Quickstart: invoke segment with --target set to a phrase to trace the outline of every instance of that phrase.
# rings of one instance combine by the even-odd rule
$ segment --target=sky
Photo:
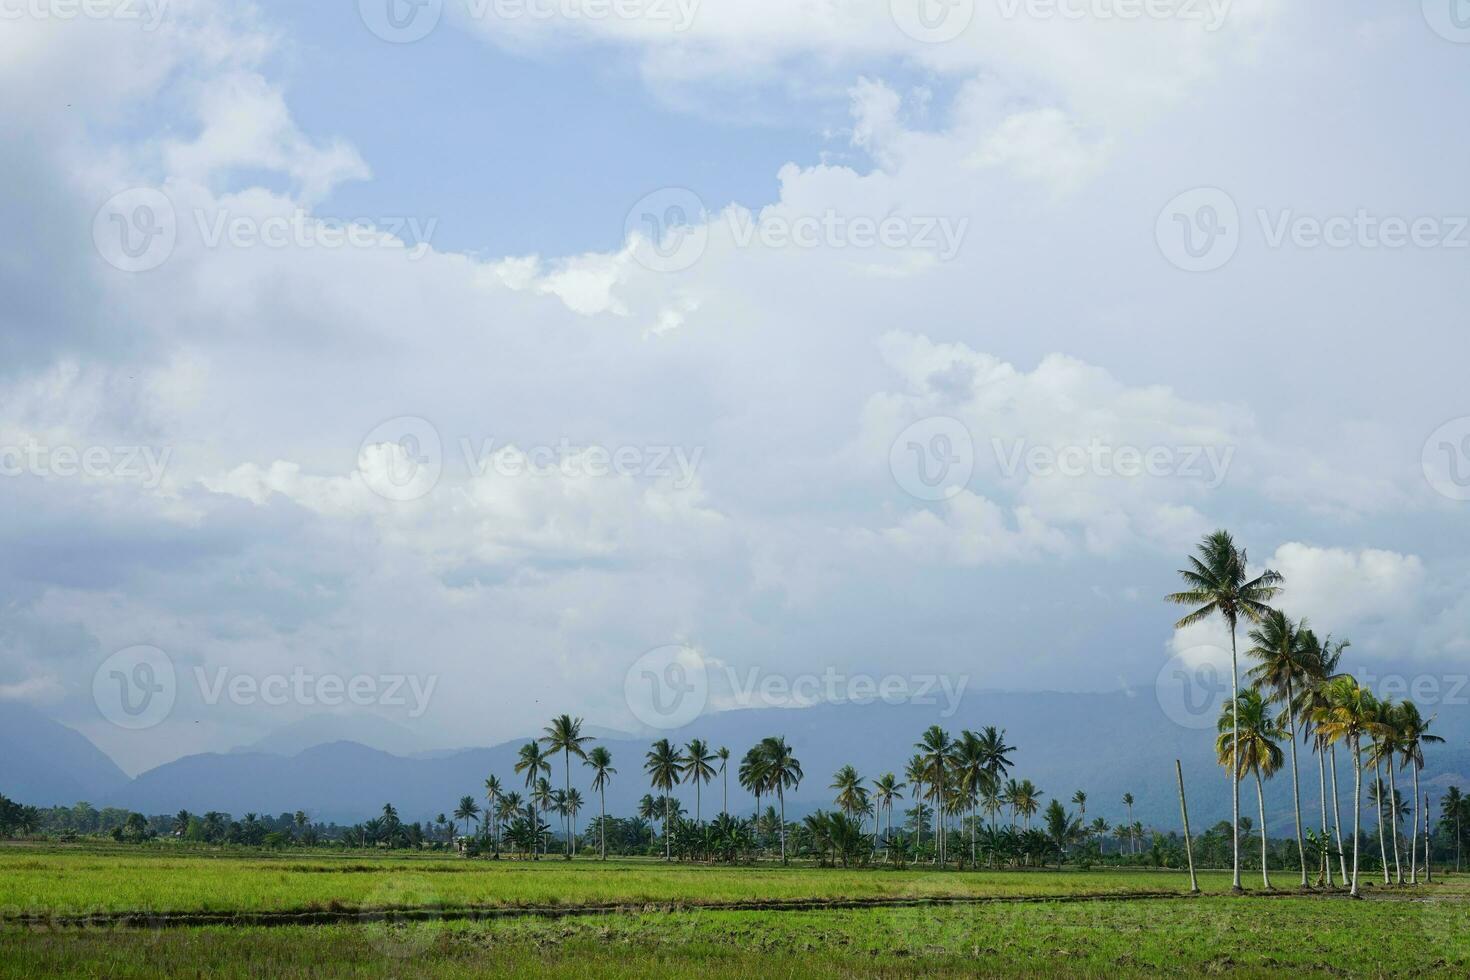
[[[638,680],[689,667],[710,672],[706,711],[748,704],[730,678],[776,678],[760,703],[809,704],[815,676],[963,679],[972,689],[1158,692],[1171,664],[1215,663],[1230,641],[1217,623],[1174,632],[1176,570],[1203,533],[1229,527],[1257,567],[1284,574],[1283,609],[1351,642],[1349,668],[1455,691],[1470,661],[1470,396],[1466,396],[1470,133],[1458,122],[1470,75],[1470,10],[1459,0],[1314,6],[1271,0],[743,0],[0,1],[0,525],[0,702],[25,702],[84,732],[131,773],[197,751],[226,751],[318,713],[366,712],[412,728],[433,746],[482,745],[534,731],[561,710],[617,730],[656,728]]]

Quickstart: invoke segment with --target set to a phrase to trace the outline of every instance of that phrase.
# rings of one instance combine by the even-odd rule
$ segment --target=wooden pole
[[[1182,763],[1176,758],[1176,776],[1177,776],[1184,830],[1186,852],[1189,869],[1192,894],[1198,894],[1200,890],[1198,884],[1192,853],[1192,844],[1184,785],[1182,774]]]

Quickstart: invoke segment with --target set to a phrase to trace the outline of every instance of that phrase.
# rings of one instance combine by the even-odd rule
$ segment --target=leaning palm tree
[[[1324,691],[1324,706],[1316,709],[1313,720],[1319,732],[1330,746],[1342,742],[1347,745],[1354,767],[1353,863],[1350,879],[1350,892],[1355,897],[1359,897],[1360,841],[1362,785],[1362,738],[1371,735],[1376,725],[1377,703],[1371,692],[1349,676],[1338,676],[1328,683]]]
[[[1248,674],[1256,688],[1270,691],[1284,706],[1282,712],[1287,722],[1284,735],[1290,739],[1292,787],[1296,837],[1300,868],[1300,886],[1305,889],[1308,885],[1305,847],[1302,828],[1297,745],[1297,694],[1307,682],[1310,666],[1308,649],[1304,643],[1307,624],[1305,619],[1295,624],[1281,611],[1272,609],[1261,623],[1247,634],[1254,645],[1246,652],[1260,662]]]
[[[1244,549],[1237,548],[1231,534],[1218,529],[1201,540],[1196,554],[1188,557],[1189,567],[1178,572],[1187,586],[1185,590],[1165,596],[1166,601],[1195,608],[1175,623],[1176,630],[1198,623],[1218,613],[1230,628],[1232,677],[1231,704],[1233,710],[1239,696],[1236,628],[1241,617],[1252,623],[1260,622],[1271,610],[1267,604],[1278,594],[1283,578],[1278,572],[1267,570],[1255,578],[1247,578],[1247,556]],[[1239,788],[1239,778],[1232,779],[1232,824],[1233,890],[1241,891]],[[1238,753],[1238,726],[1232,726],[1232,751]],[[1231,766],[1232,773],[1238,771],[1238,761]]]
[[[1260,824],[1263,887],[1270,889],[1267,830],[1264,803],[1263,778],[1273,777],[1284,762],[1284,755],[1278,743],[1285,733],[1271,716],[1269,706],[1258,690],[1248,689],[1240,694],[1235,705],[1225,707],[1219,720],[1216,750],[1218,761],[1224,767],[1234,766],[1231,777],[1238,782],[1248,773],[1254,774],[1257,789]]]
[[[570,773],[570,757],[574,754],[584,760],[586,756],[584,745],[593,738],[581,735],[582,719],[563,714],[554,719],[544,730],[544,734],[540,741],[546,744],[549,754],[559,751],[563,752],[565,773],[564,792],[569,792],[571,788]],[[571,816],[567,815],[565,825],[567,837],[566,859],[570,860],[572,856],[573,839],[573,826]]]
[[[587,753],[584,764],[592,768],[594,773],[591,788],[599,793],[600,818],[599,823],[599,858],[606,861],[606,822],[605,791],[610,782],[611,776],[616,774],[617,770],[611,766],[612,758],[610,751],[605,746],[596,746]]]
[[[684,770],[685,760],[667,738],[653,742],[651,749],[646,755],[645,770],[653,787],[662,791],[664,795],[664,819],[665,861],[671,860],[670,837],[670,800],[669,795],[680,781]]]
[[[719,761],[719,773],[722,777],[723,784],[722,801],[722,815],[728,815],[728,762],[731,753],[728,747],[721,746],[717,749],[715,754]]]
[[[480,814],[480,809],[474,797],[466,795],[462,797],[454,812],[455,819],[465,820],[465,835],[469,836],[469,821]]]
[[[786,835],[786,826],[784,806],[784,794],[787,789],[796,789],[804,775],[800,764],[782,735],[763,739],[762,746],[768,763],[767,774],[767,789],[777,794],[780,807],[780,835],[782,863],[787,864]]]
[[[685,763],[684,774],[684,781],[694,783],[696,791],[696,824],[701,823],[701,785],[709,782],[717,772],[711,764],[717,757],[709,751],[708,743],[698,738],[690,740],[686,747],[684,754]]]
[[[1444,739],[1428,732],[1433,719],[1424,719],[1414,702],[1406,699],[1399,704],[1392,720],[1396,730],[1401,766],[1413,768],[1414,785],[1413,830],[1411,847],[1410,884],[1418,884],[1418,838],[1421,808],[1420,774],[1424,766],[1423,746],[1428,744],[1443,743]]]

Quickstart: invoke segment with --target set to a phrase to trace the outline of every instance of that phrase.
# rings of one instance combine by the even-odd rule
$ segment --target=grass
[[[1187,892],[1188,876],[1176,871],[1010,871],[936,874],[926,870],[823,869],[769,865],[742,867],[670,866],[655,860],[610,861],[600,867],[587,860],[498,861],[355,854],[218,855],[140,849],[109,851],[57,848],[0,848],[0,917],[35,912],[78,915],[107,912],[306,912],[343,908],[575,906],[579,905],[714,904],[755,901],[923,899],[935,897],[1042,896],[1106,893]],[[1212,873],[1202,876],[1202,887],[1219,893],[1229,888],[1228,876]]]
[[[1067,902],[1066,897],[1184,891],[1188,878],[1177,872],[1117,871],[950,872],[666,866],[657,861],[501,863],[402,855],[172,853],[167,850],[15,847],[0,852],[0,949],[0,978],[44,975],[281,977],[358,976],[732,977],[1053,975],[1103,977],[1161,974],[1420,976],[1470,974],[1470,881],[1453,877],[1419,889],[1370,889],[1371,901],[1280,894],[1269,899],[1228,897],[1229,875],[1208,873],[1206,896]],[[322,925],[93,926],[16,925],[14,915],[97,911],[240,912],[332,908],[350,911],[345,922]],[[1023,902],[791,911],[710,909],[699,905],[770,900],[906,899],[944,897],[1020,897]],[[433,909],[504,909],[617,904],[621,911],[570,917],[436,917]],[[386,923],[354,909],[427,908],[427,918]]]

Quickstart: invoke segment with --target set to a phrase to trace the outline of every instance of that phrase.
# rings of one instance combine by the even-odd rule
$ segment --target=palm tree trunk
[[[1257,784],[1260,826],[1262,865],[1263,885],[1268,891],[1271,887],[1268,866],[1268,842],[1264,802],[1263,782],[1260,771],[1255,769],[1255,779]]]
[[[1395,882],[1400,885],[1404,884],[1400,856],[1399,835],[1400,831],[1398,807],[1398,800],[1392,754],[1390,753],[1387,768],[1389,776],[1390,800],[1390,812],[1394,858]]]
[[[1231,754],[1232,834],[1233,868],[1233,882],[1232,889],[1237,892],[1242,892],[1239,829],[1240,820],[1239,805],[1239,768],[1238,764],[1239,748],[1238,704],[1239,691],[1238,686],[1238,660],[1236,634],[1236,625],[1233,618],[1230,623],[1231,629],[1231,654],[1232,676],[1231,711],[1232,723]]]
[[[1336,746],[1334,742],[1330,747],[1330,762],[1334,827],[1337,844],[1340,876],[1345,883],[1349,880],[1346,863],[1346,855],[1341,828],[1342,824],[1340,810],[1340,804],[1338,788],[1339,784],[1336,763]]]
[[[1362,768],[1359,740],[1354,737],[1352,745],[1354,764],[1354,790],[1353,861],[1350,894],[1355,898],[1360,896],[1359,883],[1360,853],[1360,823]]]
[[[605,799],[605,786],[599,789],[600,797],[600,859],[606,861],[606,822]]]
[[[1374,767],[1376,808],[1378,815],[1378,826],[1382,868],[1384,885],[1389,885],[1390,879],[1387,858],[1387,850],[1383,817],[1382,783],[1376,751],[1377,743],[1375,739],[1375,752]]]
[[[564,831],[567,835],[566,842],[566,860],[572,860],[572,839],[573,835],[572,826],[572,816],[568,808],[564,814]],[[569,747],[564,749],[565,779],[565,795],[570,796],[570,780]]]
[[[1292,684],[1288,676],[1286,688],[1289,727],[1291,742],[1292,782],[1296,837],[1301,871],[1300,886],[1305,889],[1308,885],[1303,838],[1299,783],[1297,737]]]
[[[728,815],[728,766],[722,764],[723,786],[722,814]]]
[[[1182,776],[1182,763],[1176,759],[1176,774],[1178,781],[1187,860],[1189,869],[1192,894],[1198,894],[1199,890],[1192,852],[1192,843],[1184,784]]]
[[[1419,768],[1416,763],[1414,770],[1414,790],[1413,829],[1411,844],[1411,869],[1410,884],[1417,884],[1418,880],[1418,838],[1420,806]]]
[[[786,822],[784,816],[784,789],[778,785],[778,798],[780,806],[780,837],[781,857],[783,865],[787,864],[786,845]]]
[[[1329,831],[1327,808],[1325,747],[1321,745],[1319,740],[1316,753],[1319,761],[1319,794],[1321,813],[1321,831],[1323,844],[1322,863],[1322,870],[1327,888],[1333,887],[1332,864],[1331,855],[1327,853],[1326,847]]]
[[[671,860],[670,841],[669,837],[670,815],[670,800],[666,790],[664,799],[665,821],[665,858],[666,862]]]

